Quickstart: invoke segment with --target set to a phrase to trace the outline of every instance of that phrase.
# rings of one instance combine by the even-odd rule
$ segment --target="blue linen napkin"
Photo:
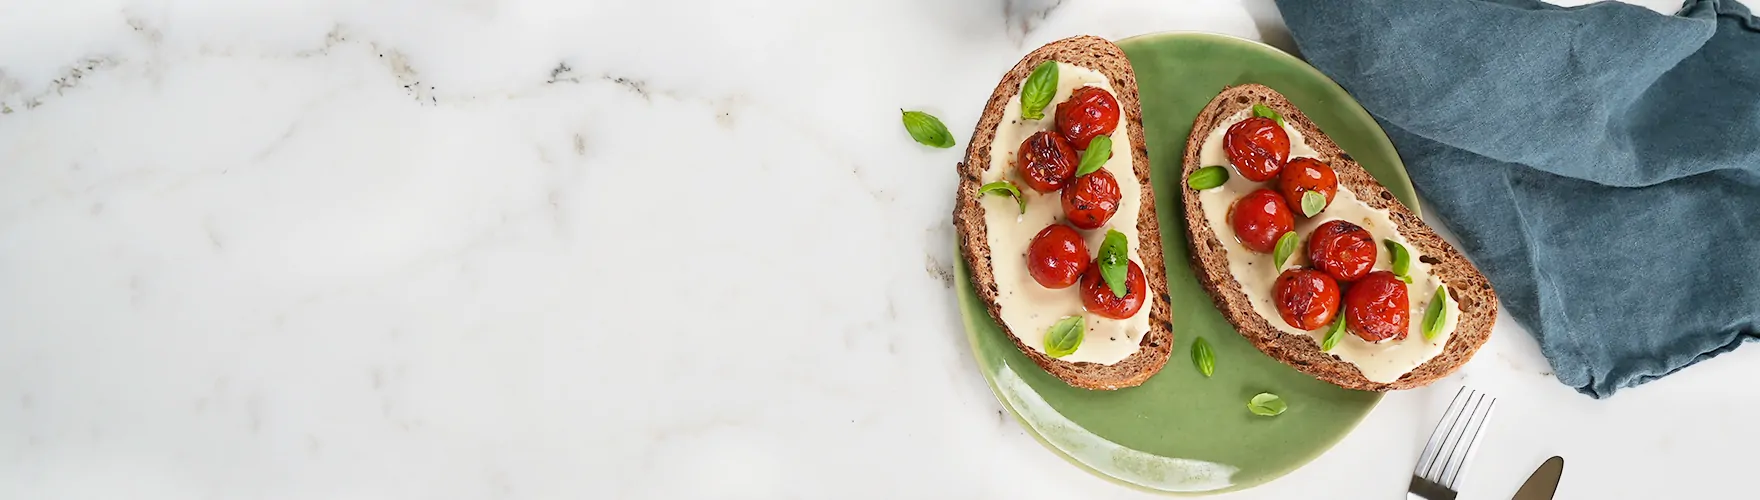
[[[1440,215],[1459,237],[1465,253],[1489,276],[1508,313],[1534,333],[1558,380],[1592,397],[1603,398],[1725,352],[1760,335],[1760,99],[1760,24],[1743,5],[1730,0],[1688,0],[1675,17],[1615,2],[1564,9],[1532,0],[1276,0],[1303,56],[1349,91],[1378,119],[1396,145],[1430,213]]]

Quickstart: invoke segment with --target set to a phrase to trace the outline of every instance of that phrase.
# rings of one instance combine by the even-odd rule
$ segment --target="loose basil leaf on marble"
[[[1045,337],[1044,346],[1047,355],[1053,358],[1061,358],[1073,353],[1078,349],[1084,338],[1085,328],[1083,317],[1078,315],[1063,318],[1050,327]]]
[[[1252,413],[1262,416],[1275,416],[1281,414],[1287,409],[1287,404],[1277,395],[1270,393],[1261,393],[1251,398],[1247,406]]]
[[[922,144],[933,147],[942,148],[949,148],[955,144],[955,140],[942,122],[932,115],[919,111],[909,111],[901,110],[903,124],[913,139]]]
[[[1446,285],[1439,285],[1425,313],[1422,332],[1427,340],[1431,339],[1440,332],[1445,322],[1447,313],[1446,309],[1447,295]]]
[[[1192,359],[1199,372],[1208,378],[1213,375],[1215,367],[1214,352],[1204,337],[1198,337],[1194,342],[1191,352]]]
[[[1104,280],[1116,297],[1123,298],[1128,293],[1127,280],[1129,263],[1127,254],[1128,250],[1126,237],[1118,231],[1109,229],[1107,235],[1099,249],[1097,259],[1101,275]]]
[[[1056,92],[1059,78],[1057,65],[1055,61],[1046,61],[1035,68],[1024,84],[1021,96],[1023,118],[1036,120],[1044,118],[1043,109],[1049,105]]]
[[[1297,246],[1298,240],[1296,233],[1292,231],[1283,234],[1278,240],[1274,249],[1274,260],[1277,264],[1279,269],[1281,270]]]
[[[1095,136],[1091,141],[1088,147],[1081,154],[1079,165],[1076,175],[1078,177],[1092,173],[1102,168],[1111,156],[1112,140],[1106,136]]]
[[[1202,190],[1209,189],[1221,186],[1226,183],[1229,178],[1229,175],[1225,167],[1220,166],[1208,166],[1195,170],[1188,178],[1188,186],[1195,190]]]
[[[1025,214],[1026,204],[1027,202],[1018,187],[1010,181],[1003,180],[986,184],[977,189],[980,196],[988,194],[992,194],[1011,197],[1017,201],[1021,214]]]

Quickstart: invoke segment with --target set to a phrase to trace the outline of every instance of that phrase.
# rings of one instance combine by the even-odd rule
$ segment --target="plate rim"
[[[1173,491],[1152,488],[1123,479],[1096,469],[1080,461],[1049,441],[1008,401],[991,373],[996,367],[981,355],[979,340],[973,314],[967,313],[974,305],[965,290],[973,288],[960,240],[956,235],[952,241],[955,259],[956,297],[970,353],[993,397],[1013,418],[1023,430],[1043,447],[1066,462],[1098,478],[1138,491],[1160,495],[1185,497],[1214,495],[1257,487],[1284,477],[1325,454],[1350,435],[1385,398],[1386,392],[1378,393],[1372,405],[1352,421],[1346,429],[1304,462],[1266,481],[1249,485],[1235,486],[1203,491]],[[1115,40],[1114,44],[1138,43],[1167,38],[1193,38],[1239,44],[1286,60],[1326,85],[1346,95],[1351,95],[1327,75],[1298,57],[1277,47],[1262,42],[1223,33],[1186,30],[1170,30],[1135,35]],[[1345,108],[1352,117],[1375,124],[1372,131],[1374,137],[1387,144],[1393,144],[1380,124],[1352,96]],[[1421,217],[1418,197],[1396,149],[1393,156],[1398,163],[1396,184],[1412,194],[1408,208]],[[1377,181],[1385,185],[1389,183],[1377,177]]]

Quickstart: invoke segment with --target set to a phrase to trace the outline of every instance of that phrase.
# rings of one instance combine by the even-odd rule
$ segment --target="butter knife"
[[[1551,500],[1555,493],[1562,474],[1563,466],[1563,457],[1555,456],[1547,460],[1537,468],[1515,494],[1512,500]]]

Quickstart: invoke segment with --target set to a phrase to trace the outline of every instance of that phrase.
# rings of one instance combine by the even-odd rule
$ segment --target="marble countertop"
[[[1075,0],[820,2],[468,0],[35,2],[0,17],[0,499],[258,499],[845,498],[1148,499],[1078,470],[1040,447],[997,404],[971,359],[951,290],[953,151],[918,147],[898,125],[900,107],[937,113],[963,143],[997,77],[1033,46],[1079,32],[1117,38],[1161,30],[1203,30],[1290,44],[1270,1],[1174,2]],[[1531,337],[1507,319],[1464,371],[1430,388],[1392,394],[1346,439],[1314,463],[1270,484],[1221,498],[1398,498],[1422,441],[1461,383],[1501,395],[1500,413],[1468,479],[1464,499],[1506,499],[1534,466],[1555,453],[1568,459],[1559,498],[1700,498],[1738,489],[1760,435],[1750,421],[1760,406],[1760,349],[1744,349],[1602,402],[1578,395],[1553,380]]]

